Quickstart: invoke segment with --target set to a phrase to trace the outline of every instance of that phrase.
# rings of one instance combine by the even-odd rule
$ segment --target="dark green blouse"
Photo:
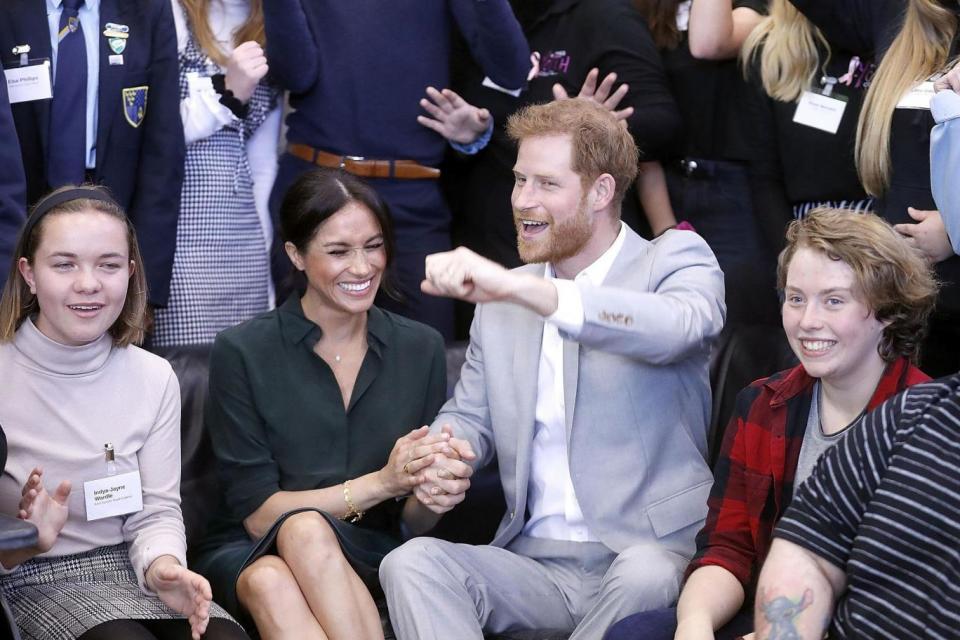
[[[213,346],[205,421],[219,466],[219,478],[226,505],[216,529],[220,535],[242,528],[241,522],[276,492],[325,488],[382,468],[396,440],[415,428],[432,422],[445,398],[446,380],[444,345],[440,334],[427,326],[374,307],[368,313],[368,350],[360,367],[349,406],[345,411],[341,392],[331,368],[313,350],[323,331],[304,316],[300,299],[294,295],[279,308],[219,334]],[[389,527],[397,511],[395,501],[390,500],[361,521],[368,526]]]

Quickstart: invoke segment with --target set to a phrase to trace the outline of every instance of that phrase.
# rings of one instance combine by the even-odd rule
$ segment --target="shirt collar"
[[[46,0],[46,4],[48,13],[51,12],[60,10],[62,6],[63,0]],[[85,0],[84,4],[81,10],[85,9],[93,11],[97,10],[100,0]]]
[[[620,230],[615,240],[607,250],[591,264],[579,272],[574,278],[574,280],[585,280],[595,286],[601,285],[606,278],[613,264],[620,252],[626,237],[626,226],[621,220],[620,225]],[[556,273],[552,264],[548,262],[546,274],[550,277],[556,277]]]
[[[763,384],[772,391],[770,406],[783,405],[793,398],[811,391],[817,379],[810,376],[801,365],[797,365],[781,376],[772,376]],[[909,361],[905,358],[901,357],[887,364],[866,408],[869,412],[897,390],[906,386],[904,381],[909,369]]]
[[[278,309],[281,327],[281,331],[286,339],[295,344],[305,343],[311,351],[322,336],[322,329],[306,317],[303,311],[300,295],[293,294]],[[391,332],[391,324],[385,312],[373,305],[368,312],[367,320],[368,346],[375,352],[377,356],[382,357],[382,348],[388,345]]]

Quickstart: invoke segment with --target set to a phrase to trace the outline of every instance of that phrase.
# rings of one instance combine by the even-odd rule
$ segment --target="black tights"
[[[191,640],[189,621],[182,619],[142,620],[118,619],[99,624],[81,635],[77,640]],[[207,640],[249,640],[249,636],[240,626],[226,619],[211,618],[203,638]]]

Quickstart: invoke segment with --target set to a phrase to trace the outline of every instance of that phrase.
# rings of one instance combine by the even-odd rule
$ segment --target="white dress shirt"
[[[557,288],[558,298],[558,309],[545,320],[538,372],[538,386],[535,418],[536,422],[531,455],[528,506],[530,517],[523,528],[525,536],[582,542],[599,540],[589,530],[576,496],[570,474],[566,429],[563,366],[563,339],[560,335],[560,329],[575,339],[582,329],[584,320],[582,298],[576,282],[581,280],[597,287],[603,282],[621,249],[626,235],[625,228],[621,222],[620,232],[608,250],[571,280],[557,279],[552,265],[546,265],[545,275],[551,279]]]

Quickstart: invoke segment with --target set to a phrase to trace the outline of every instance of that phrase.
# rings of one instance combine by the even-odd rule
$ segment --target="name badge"
[[[918,109],[929,110],[931,100],[935,94],[934,87],[934,81],[930,80],[921,83],[906,94],[895,107],[898,109]]]
[[[811,91],[805,91],[798,103],[793,122],[810,127],[832,134],[836,134],[843,117],[847,103],[842,100]]]
[[[84,482],[84,492],[87,521],[91,521],[138,512],[143,509],[142,490],[139,470]]]
[[[41,63],[4,69],[10,103],[12,104],[52,98],[52,89],[50,65],[48,60]]]

